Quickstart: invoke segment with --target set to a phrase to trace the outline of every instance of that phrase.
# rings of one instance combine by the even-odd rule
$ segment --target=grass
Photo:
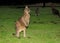
[[[41,15],[37,16],[39,17],[35,16],[35,11],[34,13],[35,9],[34,7],[31,7],[31,16],[29,28],[27,30],[27,36],[32,37],[30,38],[24,38],[22,32],[21,34],[21,38],[19,39],[13,36],[12,33],[16,32],[15,31],[15,22],[20,16],[21,18],[21,16],[23,13],[23,8],[16,8],[4,7],[0,7],[0,43],[60,43],[60,18],[56,16],[54,16],[51,12],[51,11],[50,7],[41,8],[41,6],[39,11],[41,12],[39,14]],[[56,8],[59,9],[60,12],[60,7],[58,7]]]

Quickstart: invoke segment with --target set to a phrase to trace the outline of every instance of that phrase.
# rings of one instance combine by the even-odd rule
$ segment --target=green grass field
[[[18,8],[4,7],[0,7],[0,43],[60,43],[60,18],[56,16],[54,16],[51,12],[51,11],[50,7],[48,7],[42,8],[41,6],[39,11],[40,11],[39,15],[40,14],[37,18],[37,16],[35,16],[35,12],[33,11],[35,11],[35,7],[31,7],[31,16],[29,28],[27,30],[27,37],[32,37],[30,38],[24,38],[22,33],[24,32],[21,33],[21,38],[19,39],[13,36],[12,33],[16,32],[15,31],[15,22],[18,18],[22,16],[23,12],[23,8]],[[56,7],[59,11],[60,11],[60,7]]]

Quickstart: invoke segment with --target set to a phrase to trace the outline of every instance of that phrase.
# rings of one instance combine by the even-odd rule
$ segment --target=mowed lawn
[[[29,29],[28,27],[26,34],[27,32],[27,37],[31,37],[29,38],[24,38],[23,35],[23,31],[20,36],[22,38],[19,39],[12,35],[12,33],[15,33],[15,24],[16,20],[19,20],[17,19],[23,15],[23,8],[17,8],[13,7],[12,9],[12,7],[8,7],[4,6],[5,7],[0,7],[0,43],[60,43],[60,18],[56,16],[51,13],[51,8],[50,7],[46,7],[44,8],[40,7],[39,12],[39,16],[35,16],[35,7],[30,7],[31,11],[30,15],[31,13],[31,15]],[[59,11],[60,11],[60,7],[56,7]]]

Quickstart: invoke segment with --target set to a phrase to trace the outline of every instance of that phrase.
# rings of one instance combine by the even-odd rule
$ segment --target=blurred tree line
[[[60,3],[60,0],[0,0],[0,5],[19,5],[30,4],[41,3],[43,3],[43,8],[45,5],[45,3],[50,2]]]

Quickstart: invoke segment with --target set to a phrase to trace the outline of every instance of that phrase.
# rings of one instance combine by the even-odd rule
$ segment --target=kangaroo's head
[[[29,14],[30,12],[30,10],[26,4],[24,11],[25,14]]]

